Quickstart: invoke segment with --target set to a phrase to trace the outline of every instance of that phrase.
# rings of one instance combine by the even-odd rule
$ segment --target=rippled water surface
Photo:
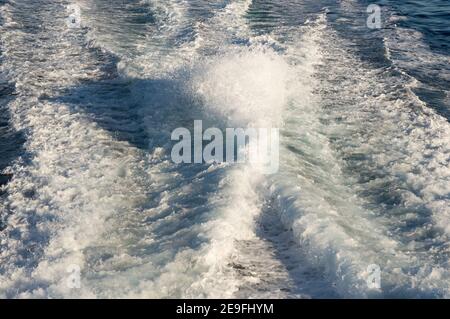
[[[450,124],[449,65],[450,9],[448,1],[381,1],[381,29],[370,29],[366,26],[368,1],[302,0],[75,0],[0,0],[0,298],[118,297],[155,298],[189,297],[290,298],[357,297],[450,298]],[[178,127],[191,127],[198,118],[210,127],[280,127],[280,172],[266,176],[250,165],[176,164],[171,160],[171,132]],[[68,4],[80,8],[80,27],[71,28],[67,25]],[[381,287],[374,288],[367,284],[371,263],[381,268]],[[81,284],[74,289],[68,281],[79,271]]]

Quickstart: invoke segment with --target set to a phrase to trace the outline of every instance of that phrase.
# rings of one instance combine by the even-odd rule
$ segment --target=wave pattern
[[[1,74],[0,109],[9,111],[6,120],[9,132],[23,132],[25,145],[0,166],[6,179],[0,193],[0,296],[12,298],[105,297],[169,298],[176,297],[310,298],[337,297],[449,297],[449,258],[450,127],[443,111],[435,103],[417,90],[429,84],[410,63],[401,41],[394,40],[404,29],[395,28],[367,33],[357,19],[348,24],[348,18],[365,12],[363,5],[353,1],[183,0],[136,0],[124,1],[76,0],[82,11],[81,29],[69,29],[66,24],[68,1],[7,0],[1,4]],[[208,164],[176,165],[170,159],[170,134],[176,127],[191,127],[194,119],[203,119],[204,126],[227,127],[273,126],[281,128],[280,173],[267,177],[248,165]],[[382,288],[370,290],[366,282],[368,264],[378,264],[382,270]],[[430,63],[421,65],[427,70],[445,63],[447,57],[422,46],[420,55]],[[81,269],[81,289],[71,289],[67,284],[68,270],[75,265]],[[445,92],[445,73],[433,88]],[[4,125],[0,122],[0,146],[3,153]]]

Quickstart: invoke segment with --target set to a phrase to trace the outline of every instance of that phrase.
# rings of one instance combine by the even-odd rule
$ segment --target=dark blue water
[[[416,63],[410,63],[404,69],[411,75],[421,81],[422,85],[414,89],[415,93],[421,98],[426,101],[440,114],[450,120],[450,115],[448,89],[450,86],[450,70],[448,57],[450,53],[450,2],[445,0],[440,0],[422,1],[413,0],[409,1],[380,1],[380,4],[384,5],[389,9],[389,13],[396,17],[402,17],[401,19],[397,19],[394,24],[396,28],[403,28],[416,31],[420,34],[421,38],[411,37],[411,41],[405,43],[400,51],[405,50],[412,52],[404,56],[401,51],[399,54],[399,60],[410,60],[414,61],[414,52],[416,51],[420,58],[416,59]],[[421,44],[422,40],[431,54],[423,52],[424,48]],[[397,53],[394,49],[393,54]]]
[[[450,54],[450,2],[446,0],[431,0],[427,1],[413,0],[404,0],[394,1],[385,0],[377,2],[384,5],[394,9],[397,14],[408,18],[406,20],[398,22],[398,25],[402,27],[411,28],[419,31],[423,34],[426,41],[430,46],[431,49],[437,52],[448,55]]]

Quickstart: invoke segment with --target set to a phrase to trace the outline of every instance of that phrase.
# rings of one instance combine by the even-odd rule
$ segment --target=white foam
[[[63,4],[47,4],[51,10],[40,12],[51,33],[41,34],[61,45],[51,52],[44,41],[34,48],[18,22],[1,34],[6,59],[2,67],[16,83],[20,95],[10,106],[16,128],[27,130],[26,161],[17,161],[11,169],[15,175],[9,186],[5,204],[10,213],[6,230],[0,234],[1,260],[0,295],[6,297],[234,297],[249,278],[243,278],[230,265],[242,252],[236,242],[261,240],[256,234],[256,219],[269,202],[300,245],[299,250],[316,269],[323,269],[342,296],[358,297],[385,296],[448,296],[448,276],[444,243],[448,242],[449,124],[429,109],[408,87],[410,83],[384,69],[374,69],[348,49],[349,45],[328,28],[325,14],[303,27],[276,30],[272,35],[253,37],[243,17],[252,1],[232,1],[207,20],[193,26],[196,36],[173,47],[171,55],[159,44],[152,46],[135,34],[136,51],[128,55],[117,38],[102,37],[102,22],[96,22],[94,8],[89,14],[88,1],[79,2],[87,11],[86,27],[92,22],[90,38],[95,44],[120,56],[119,68],[124,79],[140,77],[135,83],[119,82],[120,86],[130,85],[130,96],[99,101],[94,95],[95,86],[78,94],[89,94],[85,105],[72,106],[69,102],[41,97],[57,97],[60,88],[76,87],[86,80],[97,82],[103,75],[95,55],[83,49],[84,40],[64,29],[64,14],[53,15]],[[283,126],[281,174],[266,179],[249,166],[212,165],[197,167],[176,166],[169,160],[166,143],[172,126],[201,114],[214,123],[238,126]],[[152,0],[160,24],[159,39],[172,38],[189,23],[187,1],[175,0],[166,4]],[[114,121],[106,116],[107,126],[90,113],[91,108],[120,109],[124,127],[150,137],[148,152],[129,141],[119,141],[108,128]],[[400,202],[398,210],[373,205],[372,192],[381,192],[383,185],[397,187],[391,191]],[[366,283],[368,264],[380,264],[382,271],[382,289],[370,290]],[[358,166],[354,166],[355,176],[347,171],[351,156],[363,158],[363,176],[382,174],[365,183],[356,182]],[[78,264],[82,270],[81,290],[67,287],[68,266]],[[19,13],[11,5],[2,6],[2,15],[14,22]],[[138,120],[127,119],[129,101],[133,102]],[[291,39],[283,45],[276,40],[282,37]],[[419,225],[403,230],[408,223]],[[272,260],[259,261],[273,266]],[[275,291],[268,296],[281,296]]]
[[[252,237],[253,216],[258,212],[258,202],[248,180],[241,181],[242,171],[227,173],[228,169],[211,167],[197,176],[189,177],[190,168],[182,169],[171,163],[160,146],[148,155],[128,143],[117,141],[114,135],[95,123],[80,107],[75,107],[57,101],[39,100],[40,90],[32,90],[22,94],[24,88],[33,88],[37,77],[43,77],[49,96],[56,94],[50,90],[57,85],[67,87],[79,85],[73,74],[88,74],[92,63],[95,67],[95,57],[81,53],[82,47],[72,44],[70,52],[74,58],[67,64],[64,52],[49,52],[58,56],[57,65],[36,66],[20,60],[16,53],[26,41],[26,35],[19,37],[9,32],[3,35],[9,57],[4,65],[18,65],[17,70],[9,70],[21,95],[9,107],[15,115],[13,120],[16,127],[29,129],[26,146],[30,164],[16,163],[13,169],[15,176],[9,185],[6,203],[11,213],[6,230],[1,233],[2,261],[1,295],[9,297],[170,297],[231,296],[238,288],[238,281],[227,265],[228,259],[233,252],[234,240]],[[67,45],[68,30],[63,30],[64,14],[44,21],[51,24],[53,34],[46,35],[54,38],[59,33],[59,43]],[[82,276],[80,289],[72,289],[67,286],[70,265],[80,266]],[[208,199],[209,193],[204,190],[205,185],[217,186],[214,178],[207,175],[224,174],[216,193]],[[206,201],[197,208],[187,200]],[[140,111],[144,116],[148,106],[141,101]],[[34,51],[35,55],[49,55],[44,51]],[[116,103],[116,109],[121,102],[111,99],[108,103]]]
[[[250,125],[257,127],[265,127],[269,125],[280,125],[282,112],[286,102],[289,67],[282,57],[269,49],[261,47],[253,47],[255,48],[238,49],[234,53],[232,47],[226,55],[213,58],[197,69],[193,79],[195,93],[202,97],[206,113],[213,112],[226,119],[234,127],[246,127]]]
[[[352,156],[364,154],[373,160],[364,162],[367,170],[362,174],[371,174],[372,161],[387,173],[383,183],[397,179],[398,187],[406,187],[408,191],[403,192],[402,207],[416,211],[411,217],[419,223],[422,217],[416,210],[426,204],[433,213],[434,225],[418,225],[427,229],[434,227],[445,230],[447,223],[440,217],[448,215],[446,198],[448,179],[448,138],[449,130],[448,123],[442,118],[435,114],[408,89],[408,83],[398,84],[408,91],[404,95],[401,89],[392,89],[392,82],[403,80],[383,74],[384,70],[373,69],[347,50],[348,44],[320,24],[311,31],[304,33],[299,50],[294,50],[299,60],[298,65],[312,66],[312,72],[304,72],[302,66],[299,72],[312,87],[309,92],[313,94],[312,100],[306,93],[295,98],[295,107],[288,109],[284,145],[287,149],[281,152],[284,156],[283,174],[276,178],[270,192],[276,198],[283,222],[290,227],[301,244],[308,251],[310,259],[325,267],[334,280],[341,295],[348,296],[398,295],[402,296],[447,295],[449,286],[440,280],[449,274],[442,272],[442,264],[430,262],[445,248],[438,243],[447,241],[445,234],[435,234],[436,247],[427,254],[423,254],[420,250],[404,246],[405,235],[415,237],[414,233],[408,235],[395,231],[403,222],[401,217],[394,215],[388,210],[383,213],[367,208],[366,197],[359,195],[371,191],[372,183],[360,185],[342,170],[348,165],[341,156]],[[370,290],[365,281],[367,277],[366,267],[372,263],[380,265],[382,270],[382,290]],[[421,271],[414,275],[413,271],[419,262]],[[439,279],[434,282],[434,270],[438,270]],[[424,155],[422,149],[436,149]],[[409,176],[404,186],[402,176]],[[411,104],[422,110],[416,113]],[[419,172],[414,171],[423,165]],[[437,188],[440,195],[436,196]]]

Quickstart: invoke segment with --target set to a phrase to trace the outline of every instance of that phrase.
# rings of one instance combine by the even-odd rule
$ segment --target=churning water
[[[366,23],[368,1],[304,0],[0,0],[0,296],[9,298],[34,297],[155,297],[291,297],[450,297],[450,68],[449,64],[450,12],[448,1],[381,1],[381,29],[368,29]],[[281,129],[279,173],[264,176],[248,165],[206,164],[176,164],[170,159],[171,133],[176,127],[190,127],[196,118],[213,127],[275,126]],[[369,264],[380,266],[381,287],[375,289],[367,284]],[[80,27],[68,27],[68,4],[80,8]],[[81,284],[75,289],[66,283],[73,269],[80,271]]]

